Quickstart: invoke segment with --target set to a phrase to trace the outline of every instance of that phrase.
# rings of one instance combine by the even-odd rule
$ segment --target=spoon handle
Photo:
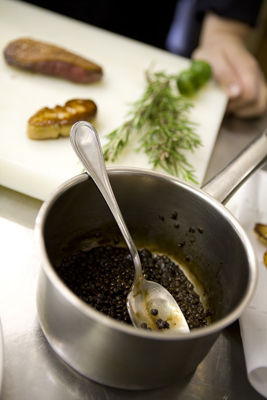
[[[84,121],[79,121],[72,126],[70,134],[70,140],[74,150],[83,164],[88,174],[94,181],[109,207],[118,225],[132,256],[135,268],[135,280],[142,278],[142,268],[138,252],[129,232],[123,218],[118,205],[111,186],[107,172],[103,155],[100,141],[97,133],[93,126],[89,123]]]

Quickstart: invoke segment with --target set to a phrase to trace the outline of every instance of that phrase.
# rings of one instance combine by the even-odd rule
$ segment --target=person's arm
[[[246,23],[222,17],[213,13],[207,13],[205,17],[198,48],[193,53],[193,58],[206,60],[210,63],[213,69],[215,79],[219,82],[226,91],[229,97],[228,110],[238,116],[243,117],[250,117],[259,115],[267,111],[267,89],[265,80],[262,72],[256,60],[246,47],[246,41],[251,29]]]

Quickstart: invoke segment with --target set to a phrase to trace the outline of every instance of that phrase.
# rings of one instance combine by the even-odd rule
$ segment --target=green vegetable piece
[[[197,79],[199,86],[203,86],[204,84],[208,82],[212,75],[212,69],[210,65],[206,61],[200,60],[193,60],[190,68],[195,74],[196,75],[195,78]]]
[[[188,69],[183,71],[178,75],[177,82],[177,86],[181,94],[185,96],[193,96],[197,91],[200,87],[198,75],[197,76],[196,72],[191,69]]]
[[[154,169],[159,167],[170,174],[196,183],[195,172],[192,166],[188,161],[186,157],[186,151],[194,152],[201,144],[201,139],[196,130],[196,124],[190,120],[190,111],[193,105],[188,99],[183,96],[176,90],[175,85],[177,82],[177,75],[168,75],[162,71],[154,73],[147,71],[146,74],[147,85],[143,93],[139,99],[132,104],[125,122],[106,136],[107,142],[103,148],[105,161],[115,161],[123,149],[129,147],[130,138],[136,137],[137,149],[142,151],[147,155],[149,162]]]

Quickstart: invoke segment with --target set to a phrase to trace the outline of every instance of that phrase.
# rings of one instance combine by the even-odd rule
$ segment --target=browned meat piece
[[[4,50],[4,56],[8,64],[24,69],[40,73],[59,77],[78,83],[91,83],[100,80],[103,74],[102,68],[96,64],[67,50],[51,44],[38,41],[27,38],[20,38],[9,43]]]
[[[27,132],[30,139],[42,139],[57,138],[60,136],[68,136],[72,125],[79,120],[90,121],[95,117],[97,110],[97,106],[92,100],[82,99],[73,99],[66,102],[64,106],[60,106],[58,105],[51,109],[52,108],[45,107],[36,112],[28,121]]]
[[[254,231],[256,234],[259,240],[266,246],[267,246],[267,224],[257,223],[256,223],[254,227]],[[267,252],[266,250],[263,257],[263,261],[266,267],[267,267]]]
[[[254,227],[254,231],[259,239],[260,240],[267,246],[267,224],[257,223],[256,223]]]

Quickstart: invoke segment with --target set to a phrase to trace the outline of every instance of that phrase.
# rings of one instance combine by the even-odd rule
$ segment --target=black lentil
[[[69,254],[65,256],[56,270],[58,274],[67,286],[81,299],[99,311],[115,319],[131,324],[131,321],[127,311],[126,299],[134,278],[134,267],[128,249],[122,247],[110,246],[105,245],[96,247],[88,250],[74,250]],[[139,253],[144,273],[147,279],[157,282],[164,286],[173,295],[180,307],[186,319],[190,329],[201,327],[207,325],[207,318],[211,311],[205,311],[198,295],[194,290],[193,284],[189,281],[179,266],[166,255],[160,255],[153,253],[146,249],[141,249]],[[168,322],[158,319],[157,323],[160,329],[168,329]],[[151,310],[152,315],[157,315],[155,308]]]
[[[152,313],[150,314],[154,316],[158,315],[158,310],[156,309],[151,309],[150,313]]]
[[[158,329],[169,329],[169,327],[170,327],[168,322],[163,320],[160,318],[155,321]]]
[[[142,329],[147,329],[148,328],[147,323],[144,322],[140,325]]]
[[[177,211],[174,211],[171,216],[172,219],[176,220],[178,216],[178,215]]]

